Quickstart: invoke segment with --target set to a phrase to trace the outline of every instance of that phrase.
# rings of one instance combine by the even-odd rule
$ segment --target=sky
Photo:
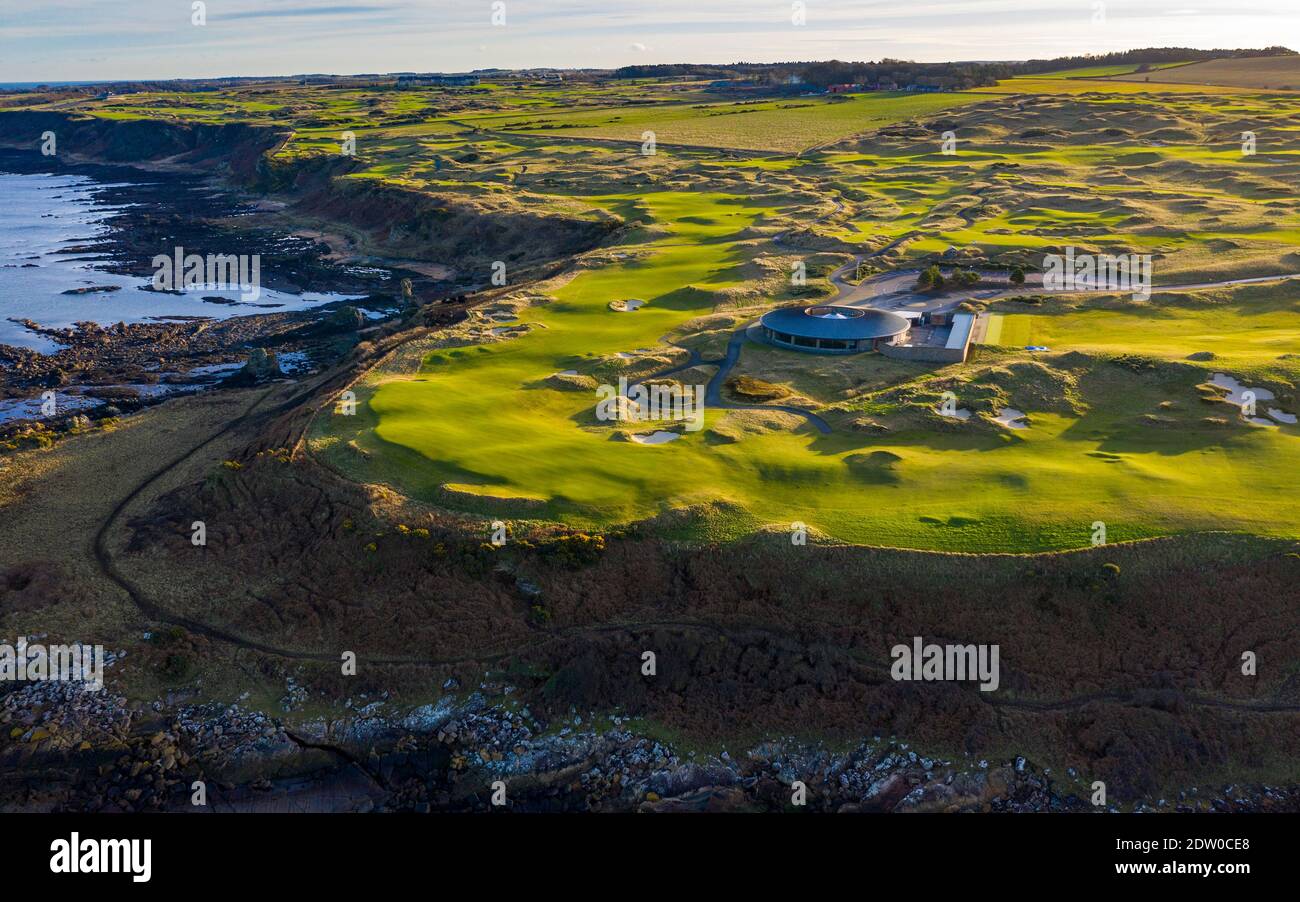
[[[802,0],[411,0],[0,0],[0,82],[73,81],[412,71],[465,71],[481,68],[609,68],[637,63],[908,59],[920,61],[1029,59],[1158,46],[1184,46],[1208,49],[1282,45],[1300,50],[1300,0]]]

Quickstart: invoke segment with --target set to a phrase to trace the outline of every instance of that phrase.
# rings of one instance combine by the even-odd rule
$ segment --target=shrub
[[[931,265],[920,274],[917,283],[917,287],[922,290],[939,290],[944,286],[945,282],[943,275],[937,265]]]

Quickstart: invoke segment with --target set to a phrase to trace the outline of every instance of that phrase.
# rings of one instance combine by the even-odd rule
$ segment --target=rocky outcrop
[[[225,380],[226,386],[239,387],[247,387],[270,381],[284,376],[277,359],[276,355],[261,348],[255,348],[251,352],[247,361],[241,369]]]

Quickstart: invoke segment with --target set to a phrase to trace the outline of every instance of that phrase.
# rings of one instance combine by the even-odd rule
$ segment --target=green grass
[[[1192,84],[1122,81],[1106,78],[1054,77],[1047,75],[1019,76],[999,81],[997,85],[972,89],[973,93],[988,94],[1017,94],[1072,95],[1099,93],[1122,95],[1148,94],[1157,95],[1225,95],[1254,93],[1249,89],[1224,86],[1211,86]]]
[[[1238,289],[1231,302],[1205,303],[1198,305],[1175,304],[1158,296],[1152,305],[1131,304],[1118,309],[1094,309],[1016,318],[1030,320],[1034,343],[1104,355],[1135,353],[1178,361],[1195,352],[1214,352],[1213,367],[1239,373],[1271,374],[1290,379],[1292,367],[1281,361],[1282,356],[1300,350],[1300,316],[1289,285],[1283,287]]]
[[[706,105],[676,105],[659,108],[553,114],[522,120],[507,120],[493,126],[503,130],[566,136],[640,142],[645,131],[654,131],[658,144],[794,153],[856,134],[973,102],[980,97],[966,93],[929,94],[884,93],[848,96],[837,101],[823,98],[792,98],[788,100]]]
[[[1225,405],[1202,402],[1196,386],[1215,370],[1263,380],[1286,394],[1300,375],[1284,355],[1300,345],[1300,324],[1287,286],[1243,289],[1196,298],[1161,297],[1142,307],[1117,299],[998,306],[983,345],[968,366],[935,371],[874,356],[833,362],[763,347],[747,346],[736,371],[788,387],[796,402],[820,408],[836,428],[826,437],[795,421],[761,424],[748,415],[710,409],[704,430],[659,447],[630,444],[593,419],[594,391],[559,391],[544,380],[566,369],[611,383],[620,371],[618,352],[665,347],[668,335],[718,354],[730,326],[715,319],[739,290],[751,316],[780,299],[757,286],[754,259],[774,248],[747,239],[756,227],[826,211],[826,197],[848,197],[843,215],[816,228],[823,237],[850,243],[915,235],[903,253],[911,258],[961,245],[996,254],[1071,244],[1139,248],[1159,255],[1156,283],[1287,272],[1300,221],[1291,210],[1269,206],[1293,175],[1291,140],[1281,126],[1267,158],[1242,159],[1239,146],[1198,139],[1198,122],[1243,116],[1265,120],[1289,115],[1274,100],[1230,92],[1148,91],[1142,85],[1041,78],[1016,80],[1016,89],[1050,88],[1032,110],[1067,138],[1046,143],[1017,137],[1028,117],[1007,114],[1005,132],[966,141],[956,157],[942,156],[935,140],[866,138],[794,157],[795,152],[859,130],[869,111],[878,123],[918,116],[918,101],[962,115],[971,95],[870,96],[839,104],[797,101],[541,111],[475,118],[480,180],[522,153],[570,179],[583,201],[656,226],[654,239],[628,239],[639,258],[604,263],[546,291],[551,301],[522,310],[520,320],[538,327],[506,342],[463,335],[464,347],[430,349],[413,375],[406,363],[377,373],[360,387],[362,416],[318,421],[312,447],[353,478],[392,485],[419,498],[482,516],[555,520],[586,528],[604,528],[672,513],[655,527],[665,535],[711,542],[797,521],[843,541],[939,550],[1028,552],[1085,546],[1095,520],[1105,521],[1111,541],[1208,530],[1291,536],[1300,531],[1300,505],[1274,476],[1300,464],[1300,437],[1294,427],[1252,428]],[[591,191],[617,166],[716,186],[711,190]],[[639,141],[647,128],[668,151],[655,161],[604,152],[583,139]],[[1111,111],[1124,130],[1092,141],[1073,136],[1078,118]],[[969,425],[942,421],[931,412],[943,386],[977,414]],[[1027,412],[1030,429],[1009,431],[988,421],[1000,404]],[[1034,359],[1074,388],[1068,405],[1048,377],[1009,369]],[[765,150],[763,159],[730,157],[686,146]],[[632,297],[650,302],[635,314],[612,313],[607,302]],[[854,415],[880,421],[886,431],[854,429]],[[1135,355],[1153,361],[1146,369],[1110,361]],[[1189,354],[1214,352],[1212,362],[1189,363]],[[1002,124],[997,113],[982,111],[977,122]]]
[[[774,212],[732,196],[665,193],[639,198],[643,213],[671,230],[648,258],[584,272],[555,292],[551,303],[526,309],[520,320],[547,326],[515,340],[433,351],[415,376],[380,373],[361,395],[368,414],[354,421],[327,416],[314,436],[314,447],[355,477],[385,482],[437,503],[442,483],[480,497],[481,504],[461,496],[454,505],[486,515],[554,519],[586,528],[607,527],[686,507],[722,502],[707,530],[728,533],[717,517],[786,528],[796,520],[844,541],[918,548],[973,551],[1036,551],[1086,546],[1094,520],[1106,521],[1111,541],[1201,530],[1233,530],[1270,535],[1297,535],[1300,499],[1279,480],[1300,464],[1300,440],[1294,427],[1259,429],[1238,423],[1208,426],[1195,387],[1209,372],[1177,361],[1212,346],[1221,356],[1208,369],[1283,372],[1278,356],[1300,340],[1300,318],[1277,289],[1251,289],[1237,305],[1093,308],[1014,315],[1003,325],[1002,345],[1049,344],[1054,354],[1147,355],[1170,362],[1152,376],[1134,376],[1122,366],[1100,362],[1080,378],[1083,410],[1075,415],[1037,409],[1017,397],[1022,388],[1010,382],[1009,400],[1031,416],[1032,428],[1015,432],[986,427],[951,427],[915,408],[921,419],[879,438],[842,428],[825,437],[805,427],[743,433],[738,442],[718,443],[718,427],[735,413],[709,411],[705,430],[660,447],[618,441],[590,416],[595,394],[554,390],[540,381],[564,368],[607,375],[609,354],[655,344],[671,329],[712,309],[711,293],[736,284],[747,254],[733,239],[758,216]],[[886,474],[852,467],[851,455],[882,451],[898,458]],[[636,313],[612,313],[607,302],[630,296],[650,301]],[[1174,426],[1151,426],[1143,418],[1164,411],[1171,401],[1181,417]],[[791,352],[754,348],[742,360],[759,352],[798,365],[809,359]],[[350,439],[371,455],[364,458],[347,449]],[[605,198],[612,209],[633,199]]]
[[[1031,344],[1034,318],[1027,315],[990,314],[985,339],[980,343],[991,346],[1003,346],[1013,348],[1023,348]]]

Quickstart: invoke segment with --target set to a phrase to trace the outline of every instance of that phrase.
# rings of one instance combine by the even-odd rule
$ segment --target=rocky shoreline
[[[139,277],[152,276],[152,260],[163,248],[219,248],[223,253],[261,255],[263,288],[295,294],[324,290],[357,299],[323,304],[307,310],[277,311],[274,304],[249,304],[249,313],[230,316],[225,309],[240,302],[217,296],[201,299],[214,307],[214,316],[158,316],[144,322],[111,322],[115,293],[97,290],[115,286],[72,287],[63,292],[102,298],[106,315],[67,327],[52,327],[30,319],[13,320],[54,345],[52,354],[0,343],[0,427],[10,431],[68,415],[113,416],[154,402],[177,390],[194,390],[211,385],[246,361],[253,349],[268,350],[305,371],[322,367],[344,355],[369,329],[425,300],[456,293],[456,286],[410,270],[346,265],[325,242],[290,234],[231,190],[192,173],[143,171],[123,166],[61,163],[30,153],[0,149],[0,170],[17,173],[54,171],[91,177],[101,183],[96,193],[115,210],[99,238],[61,248],[60,255],[94,256],[101,271]],[[42,411],[39,399],[56,389],[56,415]],[[402,280],[410,279],[410,295],[403,291]]]
[[[756,743],[740,752],[696,753],[652,736],[637,718],[576,712],[550,720],[532,711],[511,686],[486,682],[469,692],[449,680],[439,701],[403,711],[385,697],[349,699],[338,716],[299,719],[257,710],[244,704],[188,704],[184,698],[165,697],[150,704],[132,703],[108,688],[96,694],[69,683],[26,683],[0,696],[0,724],[10,740],[0,754],[0,811],[470,812],[502,807],[529,812],[766,812],[802,810],[823,813],[981,812],[1116,812],[1120,806],[1093,807],[1084,778],[1072,773],[1056,775],[1019,756],[1003,762],[928,756],[896,737],[874,736],[846,749],[784,737]],[[1142,812],[1300,811],[1300,791],[1267,786],[1221,786],[1179,793],[1179,798],[1147,800],[1121,809]],[[281,708],[292,710],[304,702],[307,693],[289,679]],[[194,803],[201,782],[204,805]],[[109,654],[110,666],[125,656]]]

